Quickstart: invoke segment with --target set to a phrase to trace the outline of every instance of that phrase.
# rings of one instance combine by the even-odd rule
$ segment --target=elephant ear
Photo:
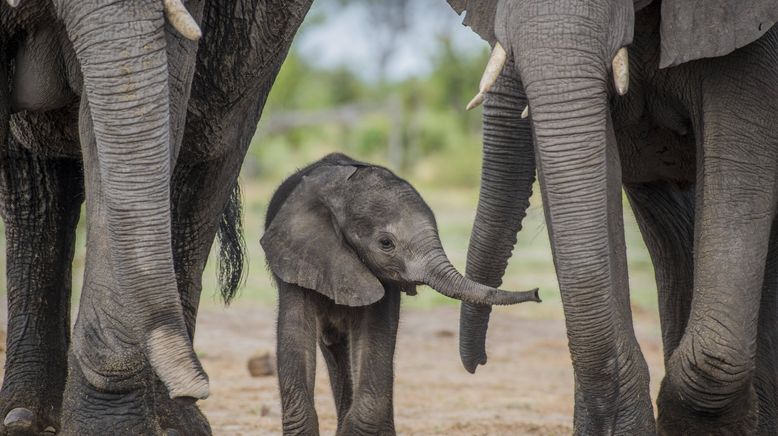
[[[337,223],[343,208],[342,191],[350,176],[356,171],[358,167],[326,165],[305,176],[283,204],[263,235],[261,242],[271,271],[283,281],[316,291],[330,298],[337,304],[351,306],[365,306],[376,302],[384,296],[384,287],[360,259],[344,238]]]
[[[769,30],[778,19],[778,0],[663,0],[661,7],[661,68],[678,65],[690,61],[703,58],[723,56],[758,39]]]
[[[463,24],[471,28],[477,34],[491,45],[494,46],[497,41],[495,34],[495,18],[499,0],[447,0],[449,4],[460,16],[464,10],[466,13]]]

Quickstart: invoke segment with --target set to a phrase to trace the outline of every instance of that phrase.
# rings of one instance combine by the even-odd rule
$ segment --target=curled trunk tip
[[[167,326],[163,326],[152,331],[147,341],[147,356],[156,373],[166,386],[172,399],[180,398],[205,399],[209,396],[209,380],[192,350],[192,345],[187,336],[180,335],[182,330]]]
[[[526,302],[542,302],[539,296],[539,289],[536,288],[528,291],[506,291],[499,289],[495,289],[492,295],[493,299],[495,300],[497,305],[511,305]]]

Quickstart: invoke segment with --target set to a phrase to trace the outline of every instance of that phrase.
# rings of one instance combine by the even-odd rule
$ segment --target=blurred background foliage
[[[337,150],[356,155],[363,159],[387,164],[404,175],[442,186],[475,186],[478,182],[480,169],[476,162],[479,156],[480,112],[464,112],[465,105],[474,94],[488,57],[489,47],[476,38],[468,44],[457,43],[452,34],[467,31],[444,2],[423,1],[439,7],[412,7],[409,0],[355,2],[347,0],[325,0],[316,4],[301,30],[276,82],[248,158],[244,166],[244,177],[280,177],[292,171],[301,158],[315,159],[325,150]],[[353,26],[354,38],[373,38],[366,54],[353,53],[322,63],[316,48],[312,49],[310,39],[328,36],[328,26]],[[423,58],[424,66],[413,65],[400,72],[395,68],[394,59],[403,55],[403,39],[415,30],[411,14],[423,13],[427,20],[449,23],[436,31],[424,33],[425,42],[413,56]],[[369,27],[369,35],[359,35],[361,26],[351,22],[349,10],[357,10],[364,21],[360,24]],[[347,47],[351,41],[340,41]]]
[[[266,204],[274,189],[290,172],[330,152],[341,151],[357,159],[384,164],[413,183],[436,213],[444,245],[454,264],[464,272],[468,240],[476,207],[481,166],[481,111],[465,112],[464,107],[476,91],[489,55],[489,46],[461,25],[461,18],[440,0],[318,0],[303,26],[277,80],[246,161],[241,179],[245,194],[247,239],[252,261],[244,296],[274,302],[276,293],[264,291],[268,283],[258,244]],[[562,317],[561,304],[548,241],[538,186],[503,283],[505,288],[516,289],[540,288],[545,303],[507,309],[529,317]],[[628,205],[625,200],[625,219],[634,310],[651,312],[657,306],[652,266]],[[429,290],[422,290],[417,297],[404,299],[405,306],[422,308],[443,304],[457,304]]]
[[[385,165],[413,183],[436,213],[444,246],[456,267],[464,271],[468,241],[477,202],[481,160],[481,111],[465,112],[464,106],[475,93],[489,54],[489,46],[461,24],[461,19],[441,0],[316,0],[276,81],[240,175],[244,194],[244,216],[249,264],[246,282],[235,305],[245,301],[274,304],[276,297],[258,241],[262,233],[265,209],[272,193],[287,175],[330,152],[341,151],[355,158]],[[559,293],[550,252],[538,187],[502,286],[511,290],[539,287],[544,303],[505,309],[526,317],[562,317]],[[655,310],[656,291],[650,261],[628,206],[625,201],[626,232],[634,310]],[[416,308],[458,303],[422,288],[418,296],[404,299],[404,305]],[[219,304],[213,258],[204,276],[203,304],[214,309]],[[84,224],[82,220],[74,269],[74,299],[78,296],[83,272],[84,250]]]

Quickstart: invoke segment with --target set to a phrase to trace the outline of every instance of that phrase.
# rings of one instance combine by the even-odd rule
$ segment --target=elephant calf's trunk
[[[487,305],[510,305],[530,301],[541,302],[537,288],[529,291],[506,291],[477,283],[461,275],[449,261],[441,247],[436,247],[426,255],[424,259],[438,259],[437,263],[427,266],[419,268],[420,272],[417,280],[431,287],[445,296],[469,303]],[[430,265],[429,261],[423,261],[421,265]]]

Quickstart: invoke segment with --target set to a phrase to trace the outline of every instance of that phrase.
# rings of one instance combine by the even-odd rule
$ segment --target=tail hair
[[[221,294],[226,305],[229,305],[236,295],[239,288],[244,284],[246,268],[245,243],[242,220],[242,201],[241,188],[236,181],[220,220],[217,236],[219,241],[218,270],[218,278]]]

